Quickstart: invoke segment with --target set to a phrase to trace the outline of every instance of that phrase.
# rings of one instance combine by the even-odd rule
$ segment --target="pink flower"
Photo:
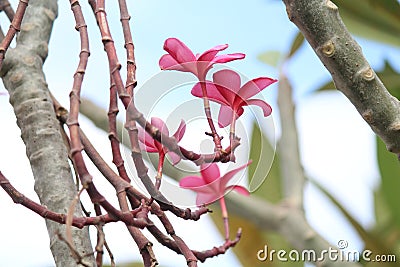
[[[227,44],[223,45],[219,45],[212,48],[208,50],[201,54],[194,55],[192,51],[182,42],[176,38],[168,38],[164,44],[164,50],[169,53],[162,56],[159,61],[160,68],[163,70],[176,70],[186,72],[190,72],[197,76],[200,81],[204,81],[207,73],[209,69],[211,69],[214,64],[219,63],[224,63],[244,58],[246,54],[240,53],[221,55],[217,56],[217,53],[225,49],[229,46]]]
[[[235,169],[231,170],[221,177],[219,169],[217,163],[205,164],[201,164],[201,177],[195,176],[188,176],[181,179],[179,183],[180,187],[193,190],[193,191],[197,192],[197,196],[196,203],[198,206],[205,205],[212,203],[219,199],[223,199],[225,192],[231,189],[235,190],[239,193],[246,195],[250,195],[247,189],[241,186],[237,185],[227,185],[229,181],[233,178],[233,176],[243,169],[247,167],[251,162],[250,160],[248,163]]]
[[[242,86],[241,85],[241,80],[239,74],[231,70],[222,70],[213,74],[213,82],[206,82],[207,95],[209,99],[218,103],[221,104],[218,120],[219,125],[221,128],[225,127],[241,116],[244,111],[243,106],[256,105],[262,108],[265,117],[271,115],[272,109],[270,105],[264,101],[259,99],[248,99],[260,92],[268,86],[277,81],[278,80],[266,77],[260,77],[249,81]],[[191,92],[195,97],[203,97],[201,83],[197,83],[193,88]]]
[[[168,154],[171,159],[173,164],[177,164],[181,160],[180,156],[171,151],[169,151],[160,143],[152,138],[151,135],[146,132],[143,128],[138,128],[138,136],[140,143],[142,149],[148,152],[152,153],[156,152],[160,154]],[[159,129],[165,135],[169,136],[169,131],[165,123],[161,119],[156,117],[151,117],[151,124]],[[186,129],[186,123],[182,120],[177,130],[173,135],[178,143],[182,138]]]

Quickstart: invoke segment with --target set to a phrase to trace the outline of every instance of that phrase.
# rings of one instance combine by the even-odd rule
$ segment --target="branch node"
[[[328,0],[326,1],[326,5],[328,8],[333,10],[336,11],[338,10],[338,8],[332,1]]]
[[[323,44],[323,45],[321,50],[324,55],[328,57],[332,57],[335,53],[335,46],[333,41],[331,40],[330,40]]]
[[[374,80],[375,77],[374,72],[371,68],[371,67],[367,66],[369,67],[362,69],[360,73],[361,73],[361,77],[365,80],[367,81],[371,81]]]

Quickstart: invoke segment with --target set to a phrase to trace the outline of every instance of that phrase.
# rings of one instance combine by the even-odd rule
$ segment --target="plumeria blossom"
[[[218,200],[219,200],[222,213],[222,218],[224,222],[225,236],[225,240],[229,240],[229,232],[228,213],[225,202],[224,195],[228,190],[234,190],[243,195],[249,195],[248,191],[245,187],[238,185],[228,185],[228,182],[240,171],[248,166],[251,162],[250,160],[248,163],[226,173],[225,175],[221,176],[217,163],[205,164],[201,164],[201,177],[195,176],[188,176],[181,179],[179,183],[180,187],[193,190],[197,193],[196,204],[199,206],[210,204]]]
[[[160,143],[152,138],[151,135],[146,132],[143,128],[139,128],[138,136],[140,143],[141,148],[146,151],[152,153],[156,152],[160,154],[163,158],[166,153],[169,156],[173,164],[177,164],[181,160],[180,156],[171,151],[168,151],[166,147],[165,147]],[[165,135],[169,136],[169,131],[165,123],[161,119],[156,117],[151,117],[151,124],[159,129]],[[182,120],[177,130],[173,135],[178,143],[182,138],[186,129],[186,123]]]
[[[227,126],[242,115],[244,111],[243,106],[254,105],[259,106],[263,111],[264,116],[266,117],[270,115],[272,111],[271,105],[260,99],[249,99],[266,88],[268,86],[276,82],[276,79],[265,77],[261,77],[253,79],[241,86],[241,79],[238,73],[232,70],[225,69],[214,73],[213,76],[213,82],[206,82],[206,87],[208,98],[213,101],[221,104],[218,119],[219,126],[222,128]],[[195,85],[191,91],[192,95],[199,97],[203,97],[201,81]]]
[[[215,46],[201,54],[194,55],[194,54],[183,42],[176,38],[168,38],[164,44],[164,50],[168,53],[162,56],[159,61],[160,68],[163,70],[174,70],[186,72],[190,72],[197,76],[200,81],[204,81],[208,70],[211,69],[214,64],[219,63],[224,63],[244,58],[245,54],[241,53],[237,53],[221,55],[216,55],[221,51],[225,50],[228,46],[227,44]]]
[[[228,185],[228,182],[240,171],[248,166],[251,162],[251,161],[246,164],[230,171],[221,177],[218,165],[216,163],[206,164],[201,164],[201,176],[188,176],[181,179],[179,183],[180,187],[187,189],[191,189],[197,193],[196,203],[198,206],[210,204],[220,199],[221,200],[226,192],[230,190],[234,190],[241,194],[245,195],[249,195],[248,191],[245,187],[238,185]]]

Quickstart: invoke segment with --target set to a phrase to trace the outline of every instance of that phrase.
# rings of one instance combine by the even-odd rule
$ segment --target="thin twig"
[[[29,0],[20,0],[16,11],[9,29],[6,35],[2,41],[0,45],[0,69],[1,69],[5,54],[11,43],[16,33],[20,31],[22,20],[29,2]]]

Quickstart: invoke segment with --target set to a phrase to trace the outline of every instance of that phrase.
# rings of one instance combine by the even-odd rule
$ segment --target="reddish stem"
[[[127,6],[125,0],[118,0],[120,12],[120,19],[122,26],[125,43],[126,54],[127,58],[127,78],[125,87],[128,94],[133,96],[133,89],[137,86],[136,75],[136,65],[134,53],[134,45],[132,40],[131,29],[130,31],[129,21],[131,17],[128,12]]]
[[[47,209],[46,207],[39,204],[33,201],[22,194],[18,190],[14,188],[6,177],[0,172],[0,186],[2,187],[15,203],[20,204],[27,208],[31,210],[42,217],[62,224],[66,224],[67,215],[60,213],[56,213]],[[89,225],[93,225],[106,224],[112,222],[122,221],[127,224],[132,225],[136,227],[143,228],[147,225],[147,222],[144,220],[135,219],[130,221],[124,219],[124,216],[120,215],[121,216],[115,216],[115,214],[106,214],[101,216],[91,217],[73,217],[72,222],[73,226],[81,229],[85,226]],[[136,210],[130,212],[133,217],[139,212]]]
[[[229,239],[229,227],[228,214],[226,205],[224,197],[222,196],[219,200],[222,213],[223,223],[224,221],[225,236],[225,240],[228,241]]]
[[[165,159],[165,154],[163,151],[159,153],[159,158],[157,172],[155,186],[158,191],[160,189],[162,174],[164,161]]]
[[[215,149],[217,153],[221,151],[222,147],[221,142],[221,137],[217,134],[215,126],[212,119],[210,104],[207,93],[205,79],[202,80],[204,81],[200,81],[203,97],[203,101],[204,109],[209,126],[210,126],[211,134],[210,134],[213,138],[214,143],[215,145]]]
[[[14,19],[15,13],[8,0],[1,0],[0,3],[0,11],[4,11],[6,14],[9,20],[12,21]]]
[[[5,37],[2,41],[0,45],[0,69],[1,69],[5,54],[11,43],[16,33],[20,31],[22,20],[29,2],[29,0],[20,0],[17,7],[15,14],[9,29]]]
[[[229,137],[230,143],[230,147],[233,147],[233,143],[235,139],[235,131],[236,117],[236,113],[234,110],[233,113],[230,128],[230,133]],[[230,152],[230,157],[231,161],[235,162],[234,148]]]

